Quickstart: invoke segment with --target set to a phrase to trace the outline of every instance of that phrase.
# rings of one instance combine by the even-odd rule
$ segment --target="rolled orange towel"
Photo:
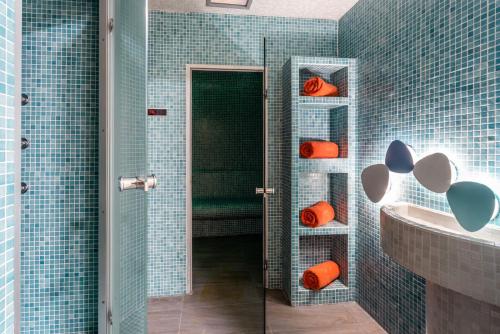
[[[306,270],[303,274],[303,286],[308,289],[318,290],[328,285],[340,276],[340,269],[337,263],[329,260],[320,264],[313,266]]]
[[[304,158],[312,159],[329,158],[338,158],[339,152],[338,146],[336,143],[325,141],[308,141],[310,142],[305,142],[300,145],[300,155]]]
[[[328,83],[319,77],[312,77],[305,82],[303,87],[304,91],[304,95],[309,96],[325,97],[326,96],[339,96],[338,88],[334,85]]]
[[[301,211],[301,220],[303,224],[309,227],[315,228],[323,225],[333,220],[335,216],[334,208],[330,204],[325,201],[321,201]]]

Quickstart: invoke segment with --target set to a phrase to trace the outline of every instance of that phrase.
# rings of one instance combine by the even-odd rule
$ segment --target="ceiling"
[[[202,12],[241,15],[273,16],[303,18],[312,18],[338,20],[352,7],[353,7],[358,0],[253,0],[249,10],[243,9],[208,7],[206,5],[206,0],[149,0],[149,6],[150,10],[159,10],[171,12]]]

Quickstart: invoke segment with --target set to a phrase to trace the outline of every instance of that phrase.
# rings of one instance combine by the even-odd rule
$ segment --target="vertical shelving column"
[[[356,112],[356,72],[354,59],[338,58],[318,58],[292,57],[285,65],[283,71],[283,100],[284,114],[283,137],[283,175],[282,179],[284,220],[283,225],[283,245],[284,249],[283,270],[284,290],[292,305],[323,304],[340,302],[352,300],[354,295],[355,259],[354,248],[356,225],[355,192]],[[301,280],[302,274],[308,267],[327,260],[332,260],[338,263],[341,269],[340,278],[321,290],[313,291],[303,288]],[[321,200],[327,201],[334,207],[336,215],[335,220],[323,226],[316,228],[307,227],[301,224],[300,217],[301,210]],[[336,142],[339,146],[339,157],[335,159],[302,159],[299,154],[300,144],[310,140],[322,140]],[[318,76],[339,88],[339,97],[310,97],[301,95],[303,84],[311,76]]]

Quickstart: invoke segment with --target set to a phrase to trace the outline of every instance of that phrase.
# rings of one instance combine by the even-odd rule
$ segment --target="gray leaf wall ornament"
[[[423,186],[429,190],[438,193],[445,193],[450,187],[455,180],[456,176],[456,167],[444,153],[433,153],[419,160],[415,165],[413,172],[414,176],[420,183]]]
[[[390,187],[390,175],[388,167],[384,164],[376,164],[368,167],[363,170],[361,176],[362,185],[365,192],[367,196],[372,202],[376,203],[380,202],[388,191]]]

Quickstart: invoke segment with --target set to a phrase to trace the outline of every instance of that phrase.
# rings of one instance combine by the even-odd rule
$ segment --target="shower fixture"
[[[21,105],[23,106],[27,105],[30,101],[29,96],[27,94],[23,93],[22,92],[21,99]]]
[[[220,7],[225,8],[244,9],[249,9],[251,5],[252,1],[253,0],[207,0],[205,4],[209,7]]]
[[[31,144],[29,140],[28,139],[23,137],[22,139],[21,137],[21,148],[22,150],[27,149],[30,145]]]

